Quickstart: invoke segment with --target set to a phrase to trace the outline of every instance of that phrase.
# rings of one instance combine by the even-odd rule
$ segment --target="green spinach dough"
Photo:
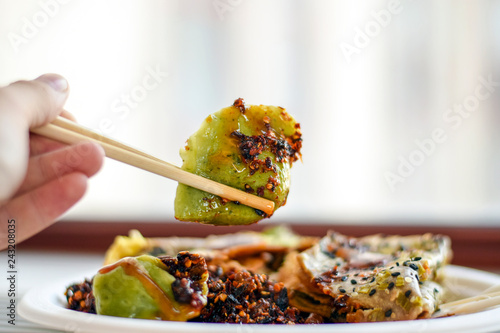
[[[290,170],[292,163],[301,158],[300,149],[302,145],[300,124],[281,107],[258,105],[245,106],[243,99],[237,99],[233,105],[208,116],[203,122],[200,129],[189,138],[186,145],[180,152],[183,162],[182,169],[230,186],[274,201],[275,210],[285,204],[290,185]],[[254,223],[269,215],[261,211],[179,183],[175,201],[175,217],[180,220],[219,225],[244,225]]]

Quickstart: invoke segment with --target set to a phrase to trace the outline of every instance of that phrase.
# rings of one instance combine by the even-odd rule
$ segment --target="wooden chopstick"
[[[500,292],[494,292],[490,293],[486,293],[452,302],[445,303],[439,306],[439,310],[432,317],[443,317],[448,316],[454,314],[461,314],[472,313],[480,311],[491,307],[500,305]]]
[[[67,119],[59,116],[51,123],[59,127],[61,127],[88,137],[123,149],[163,163],[169,163],[160,159],[118,141],[105,136],[99,134],[85,127]]]
[[[176,166],[117,141],[99,134],[78,124],[60,117],[53,121],[53,122],[39,128],[31,129],[31,132],[68,144],[74,144],[79,142],[90,141],[100,144],[104,149],[106,156],[119,161],[156,174],[179,182],[198,189],[211,193],[232,201],[237,201],[244,205],[261,210],[267,214],[272,215],[274,208],[274,202],[245,192],[200,176],[194,174],[183,170]]]

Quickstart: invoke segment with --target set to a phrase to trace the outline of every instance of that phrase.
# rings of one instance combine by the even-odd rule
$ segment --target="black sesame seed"
[[[376,289],[371,289],[369,293],[369,296],[373,296],[376,292]]]
[[[341,281],[346,281],[348,278],[348,276],[342,276]]]
[[[390,282],[388,286],[388,288],[390,291],[393,287],[394,289],[395,283],[394,282]]]
[[[356,277],[359,276],[359,273],[357,273],[353,275]]]
[[[385,312],[385,317],[390,317],[392,314],[392,309],[390,309]]]
[[[347,291],[345,289],[341,288],[339,288],[339,290],[341,293],[345,293]]]
[[[354,285],[357,284],[357,281],[353,279],[349,282],[352,282],[350,283]]]
[[[399,262],[396,262],[396,266],[400,267],[398,266],[400,266]]]
[[[410,263],[409,266],[411,268],[416,271],[420,270],[419,269],[418,266],[413,263]]]
[[[372,283],[375,281],[375,277],[372,277],[371,281],[369,282]]]
[[[336,254],[326,250],[321,251],[324,252],[322,253],[333,259],[337,258],[336,257]]]
[[[255,213],[258,215],[263,217],[267,217],[267,214],[263,211],[258,209],[254,209]]]
[[[395,272],[391,274],[393,277],[396,277],[400,275],[400,272]]]
[[[355,292],[355,288],[353,288],[352,292]]]
[[[419,261],[423,258],[419,257],[416,257],[412,259],[415,261]]]
[[[436,288],[434,288],[434,293],[439,293],[439,290]]]
[[[411,290],[407,290],[405,293],[405,295],[407,298],[411,295],[412,291]]]
[[[408,260],[407,260],[403,262],[403,266],[408,266],[408,265],[410,261]]]

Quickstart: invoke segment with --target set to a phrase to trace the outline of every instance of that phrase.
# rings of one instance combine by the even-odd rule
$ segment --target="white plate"
[[[409,321],[374,323],[346,324],[298,325],[251,325],[190,323],[147,320],[101,316],[73,311],[65,308],[65,299],[64,295],[65,287],[76,281],[62,281],[40,288],[31,289],[23,298],[18,309],[19,314],[26,319],[43,326],[68,332],[87,333],[107,333],[111,332],[130,333],[142,332],[147,333],[166,332],[170,333],[183,332],[195,332],[218,333],[234,332],[241,333],[285,333],[311,331],[313,328],[315,333],[344,332],[348,333],[359,332],[383,333],[420,332],[493,332],[500,331],[500,307],[472,314],[444,318]],[[457,266],[448,266],[446,270],[446,287],[456,294],[463,297],[477,294],[489,287],[500,284],[500,276],[495,274]]]

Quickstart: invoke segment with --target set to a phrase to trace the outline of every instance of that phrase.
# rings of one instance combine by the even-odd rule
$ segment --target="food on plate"
[[[358,238],[348,237],[332,231],[312,247],[300,253],[292,253],[287,257],[278,277],[288,287],[291,304],[304,311],[317,313],[336,322],[357,322],[406,320],[430,317],[440,303],[443,291],[439,283],[442,269],[451,259],[450,240],[445,236],[427,234],[419,236],[392,236],[374,235]]]
[[[204,258],[198,255],[180,251],[176,258],[170,257],[156,257],[145,255],[124,258],[113,264],[101,268],[94,277],[92,282],[95,301],[95,309],[97,314],[133,318],[170,320],[175,321],[184,321],[199,316],[202,308],[206,305],[208,290],[207,282],[208,272]]]
[[[79,311],[109,315],[151,319],[227,323],[277,323],[287,324],[388,321],[428,318],[435,312],[442,300],[441,270],[451,259],[450,240],[445,236],[438,235],[390,236],[374,235],[357,238],[349,237],[333,232],[322,238],[298,236],[283,226],[260,232],[243,232],[219,236],[210,236],[205,239],[176,237],[160,238],[145,238],[136,231],[131,232],[129,237],[119,235],[106,254],[106,261],[117,261],[101,269],[93,279],[67,287],[68,308]],[[159,306],[159,299],[165,300]]]
[[[180,153],[183,162],[182,169],[247,192],[274,201],[276,209],[285,204],[290,186],[290,169],[293,163],[301,158],[301,151],[302,142],[300,126],[282,107],[258,105],[245,106],[243,99],[237,99],[233,105],[208,116],[203,122],[199,130],[190,137]],[[184,184],[178,184],[175,202],[175,217],[180,220],[219,225],[249,224],[254,223],[267,216],[264,212],[191,187]]]
[[[237,260],[256,273],[267,273],[271,271],[268,267],[278,267],[286,254],[292,251],[301,251],[308,248],[318,241],[318,237],[301,236],[294,233],[289,229],[283,226],[270,227],[261,232],[245,231],[221,235],[212,235],[204,238],[188,237],[144,238],[138,230],[131,230],[128,236],[116,236],[114,241],[105,254],[105,265],[111,264],[122,258],[130,256],[138,256],[143,254],[176,256],[179,251],[186,251],[200,253],[211,260],[217,260],[224,263],[230,260]]]
[[[243,269],[233,269],[225,271],[219,267],[212,265],[208,284],[210,292],[207,305],[202,309],[201,315],[194,321],[220,323],[231,323],[290,324],[303,323],[309,318],[305,318],[298,309],[289,305],[287,292],[282,283],[272,281],[266,274],[256,274]]]

